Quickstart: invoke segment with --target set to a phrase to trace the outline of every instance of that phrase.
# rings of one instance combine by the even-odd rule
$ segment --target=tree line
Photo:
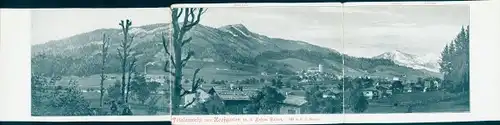
[[[469,72],[470,68],[469,61],[469,26],[465,26],[467,27],[462,27],[460,31],[457,35],[451,42],[446,45],[441,53],[441,60],[439,63],[440,67],[440,72],[444,74],[443,78],[444,84],[447,88],[451,88],[450,92],[451,91],[460,92],[464,92],[469,90],[469,79],[470,75]]]

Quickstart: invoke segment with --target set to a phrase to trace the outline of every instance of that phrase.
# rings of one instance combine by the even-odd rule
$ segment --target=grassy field
[[[98,91],[100,87],[100,79],[101,81],[100,75],[93,75],[85,77],[67,76],[62,78],[60,81],[55,84],[64,86],[68,85],[70,80],[78,80],[78,85],[80,89],[85,90],[90,88]],[[157,115],[169,115],[169,105],[170,101],[168,96],[167,98],[165,94],[155,94],[160,99],[156,105],[161,109],[157,113]],[[133,95],[131,95],[130,105],[132,109],[131,109],[134,115],[148,115],[147,110],[147,106],[135,100]],[[100,99],[100,93],[96,92],[84,92],[83,95],[86,100],[90,103],[92,108],[98,108]],[[104,87],[107,88],[113,84],[117,80],[121,80],[121,74],[105,74],[111,78],[104,81]],[[105,110],[110,110],[110,104],[106,104],[103,106]],[[107,95],[104,95],[105,101],[108,100]],[[168,87],[168,84],[167,84],[161,87]],[[154,75],[159,75],[159,73],[155,73]],[[159,92],[162,88],[159,88]],[[114,79],[110,77],[115,77]]]
[[[158,94],[153,96],[158,96],[160,100],[159,99],[158,103],[155,105],[158,106],[159,110],[157,113],[157,115],[168,115],[170,110],[169,109],[169,102],[170,104],[169,98],[164,95],[163,95]],[[134,114],[135,115],[148,115],[147,110],[148,110],[147,106],[133,99],[131,99],[129,103],[132,111]],[[91,103],[91,107],[95,108],[99,108],[100,93],[94,92],[87,92],[85,93],[84,94],[84,98]],[[110,104],[104,104],[103,108],[108,112],[110,112]],[[108,99],[105,95],[105,100],[109,100]]]
[[[461,95],[459,96],[437,102],[424,104],[414,107],[412,112],[415,113],[421,113],[442,112],[466,112],[470,111],[469,106],[469,100],[468,95]],[[381,113],[406,113],[408,110],[408,106],[405,105],[395,106],[389,102],[375,102],[371,101],[369,105],[367,110],[364,113],[376,114]],[[347,109],[346,113],[353,113],[352,111],[348,110]],[[437,95],[435,96],[439,96],[441,95]]]

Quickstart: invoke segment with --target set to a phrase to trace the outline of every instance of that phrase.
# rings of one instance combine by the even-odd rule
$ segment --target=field
[[[470,111],[469,108],[469,99],[468,95],[455,95],[457,96],[436,102],[432,102],[418,105],[413,108],[412,112],[415,113],[420,113],[441,112],[466,112]],[[401,105],[395,106],[388,101],[381,102],[377,102],[371,101],[369,104],[368,108],[364,113],[376,114],[379,113],[407,113],[408,109],[408,105]],[[352,111],[346,109],[346,113],[352,113]],[[406,98],[411,99],[409,98],[412,98],[407,96]],[[436,94],[435,96],[441,96]]]
[[[100,95],[99,91],[100,85],[100,75],[92,75],[90,76],[84,77],[68,76],[64,77],[58,82],[55,84],[64,86],[68,84],[70,80],[78,80],[78,84],[79,88],[83,90],[83,95],[86,100],[91,103],[91,108],[99,108]],[[156,105],[160,109],[156,114],[165,115],[169,115],[169,104],[170,102],[169,97],[160,90],[164,89],[168,89],[168,84],[164,84],[158,89],[158,93],[152,96],[160,99]],[[131,94],[130,106],[132,111],[135,115],[148,115],[148,108],[146,104],[142,104],[134,99],[135,97]],[[111,78],[104,81],[104,85],[105,89],[111,86],[117,80],[121,79],[121,74],[105,74]],[[105,103],[103,107],[108,113],[110,109],[110,104]],[[104,96],[104,101],[111,100],[105,94]],[[93,89],[93,91],[85,91],[89,89]],[[152,75],[158,75],[157,73]]]

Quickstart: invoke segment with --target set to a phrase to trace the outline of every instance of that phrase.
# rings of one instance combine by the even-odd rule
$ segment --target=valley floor
[[[438,102],[415,106],[412,111],[412,113],[433,113],[437,112],[446,113],[455,113],[468,112],[470,111],[468,98],[466,97],[461,96],[456,98],[445,100]],[[370,103],[367,109],[364,113],[369,114],[394,113],[408,113],[408,106],[394,106],[388,103]],[[350,110],[346,109],[346,113],[354,113]]]

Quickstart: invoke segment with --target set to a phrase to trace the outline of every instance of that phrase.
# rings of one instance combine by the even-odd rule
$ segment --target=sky
[[[334,7],[299,7],[296,6],[292,7],[254,7],[232,8],[208,8],[207,12],[202,16],[201,24],[213,27],[219,27],[232,24],[242,24],[250,31],[271,37],[305,41],[312,44],[335,49],[339,51],[342,49],[342,9],[340,6]]]
[[[226,8],[209,8],[202,18],[201,24],[214,27],[218,27],[231,24],[243,24],[251,31],[268,36],[296,40],[300,40],[325,47],[332,48],[352,56],[363,57],[372,57],[386,52],[398,50],[408,53],[423,56],[432,56],[438,58],[439,54],[446,43],[449,43],[459,33],[461,26],[469,25],[469,7],[466,5],[439,5],[413,6],[378,5],[376,6],[346,6],[342,9],[341,7],[266,7]],[[344,11],[344,19],[342,19],[342,13]],[[342,28],[342,20],[345,22]]]
[[[345,24],[344,31],[345,53],[355,56],[368,57],[375,56],[383,52],[399,50],[404,52],[421,56],[434,56],[437,58],[446,44],[451,42],[460,31],[462,26],[468,26],[470,19],[469,7],[466,5],[416,5],[410,6],[380,5],[378,6],[348,6],[344,7],[345,12],[344,17]]]
[[[102,28],[120,28],[119,23],[120,20],[128,19],[132,20],[132,26],[138,26],[150,24],[170,22],[170,11],[166,8],[142,8],[140,9],[46,9],[32,10],[32,18],[31,16],[32,24],[32,40],[31,45],[39,44],[47,42],[51,40],[56,40],[66,38],[74,35],[91,31]]]
[[[244,7],[234,8],[212,7],[203,15],[200,23],[207,26],[216,27],[233,24],[244,24],[250,31],[271,37],[305,41],[317,45],[334,49],[352,56],[365,57],[372,57],[385,52],[398,50],[412,54],[423,56],[428,55],[438,56],[444,46],[452,40],[459,33],[461,26],[469,25],[469,7],[465,5],[430,5],[422,6],[414,5],[410,6],[398,5],[378,5],[374,6],[360,5],[361,6],[329,7]],[[169,10],[165,8],[157,8],[155,9],[68,9],[34,10],[32,14],[32,44],[38,44],[67,37],[101,28],[119,28],[118,21],[124,19],[131,19],[134,27],[149,24],[170,22]],[[341,12],[345,12],[343,18]]]

